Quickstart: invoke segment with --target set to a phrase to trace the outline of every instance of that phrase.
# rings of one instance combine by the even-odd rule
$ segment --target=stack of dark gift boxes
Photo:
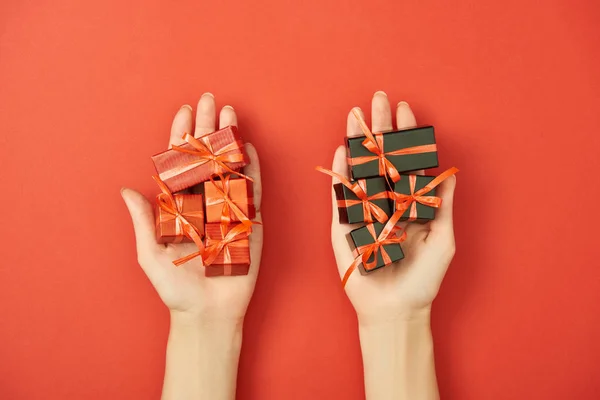
[[[336,177],[342,182],[334,184],[340,223],[365,225],[350,231],[347,239],[353,249],[356,259],[354,264],[363,275],[405,258],[400,242],[406,237],[404,232],[398,239],[400,228],[395,225],[398,221],[406,221],[423,223],[434,219],[437,206],[438,208],[442,201],[437,197],[435,188],[444,178],[431,176],[418,175],[409,172],[438,167],[438,155],[433,125],[384,133],[370,133],[361,116],[356,113],[355,116],[359,121],[365,136],[346,138],[349,173],[350,180],[319,167],[320,171]],[[452,174],[457,171],[451,169],[446,174]]]
[[[255,215],[252,180],[238,171],[249,163],[242,141],[234,125],[195,139],[189,134],[184,135],[185,144],[174,147],[151,157],[158,175],[154,177],[162,191],[157,197],[156,220],[157,243],[168,243],[194,242],[198,248],[196,252],[174,261],[174,265],[180,265],[196,257],[202,257],[206,276],[233,275],[247,275],[250,265],[249,236]],[[193,193],[187,189],[196,188]]]

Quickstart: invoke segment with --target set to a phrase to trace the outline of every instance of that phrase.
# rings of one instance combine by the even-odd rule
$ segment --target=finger
[[[214,94],[206,92],[202,95],[199,101],[196,114],[195,133],[195,137],[201,137],[207,134],[215,131],[216,123],[216,108]]]
[[[456,184],[456,176],[450,176],[438,186],[437,195],[442,199],[442,203],[436,214],[435,218],[431,223],[431,235],[444,234],[442,235],[453,234],[453,207],[454,195]]]
[[[154,215],[152,207],[150,203],[143,195],[136,191],[128,188],[122,188],[121,194],[130,214],[133,224],[136,241],[136,245],[138,256],[138,260],[142,260],[147,257],[153,255],[158,248],[155,237],[155,232]]]
[[[253,189],[254,203],[257,213],[260,211],[262,199],[262,183],[261,179],[259,158],[256,150],[254,146],[250,143],[245,143],[245,149],[247,154],[250,162],[244,169],[244,174],[248,176],[254,180],[253,185]]]
[[[186,132],[191,134],[192,130],[193,112],[192,107],[188,105],[183,105],[176,114],[173,120],[170,134],[169,149],[174,145],[180,145],[184,143],[183,136]]]
[[[263,237],[263,225],[256,224],[252,226],[252,232],[249,237],[249,241],[251,262],[249,271],[249,275],[256,277],[257,276],[262,257]],[[254,221],[262,222],[262,218],[261,214],[258,210]]]
[[[387,132],[393,130],[391,110],[390,109],[390,104],[386,93],[382,91],[377,91],[374,95],[372,99],[371,111],[372,127],[372,132]]]
[[[354,114],[353,115],[353,110],[356,110],[362,117],[364,120],[364,114],[359,107],[354,107],[349,113],[347,119],[347,137],[353,137],[362,136],[363,134],[362,130]]]
[[[417,126],[416,119],[408,103],[404,101],[400,101],[397,106],[396,113],[397,129],[399,130],[413,128]],[[414,173],[420,175],[425,175],[425,170],[419,170]]]
[[[237,126],[237,116],[235,111],[233,107],[229,105],[225,105],[221,110],[219,117],[219,129],[222,129],[228,126]]]

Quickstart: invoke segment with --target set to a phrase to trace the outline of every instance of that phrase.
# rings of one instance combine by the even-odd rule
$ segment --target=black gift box
[[[418,146],[435,144],[434,126],[425,126],[421,127],[386,133],[382,134],[383,142],[383,151],[386,153]],[[438,156],[437,151],[416,154],[396,155],[386,155],[386,157],[395,167],[400,172],[405,172],[423,169],[433,168],[438,166]],[[375,159],[359,165],[349,165],[349,171],[351,179],[355,180],[363,178],[380,176],[379,169],[379,159]],[[368,156],[375,156],[362,144],[367,136],[361,136],[346,139],[348,158],[352,158]]]
[[[413,221],[423,223],[433,220],[435,217],[436,208],[422,204],[416,201],[414,201],[403,214],[399,221],[405,221],[409,219],[411,210],[412,207],[416,207],[417,218]],[[410,175],[406,175],[402,174],[400,180],[394,184],[393,192],[407,195],[411,195],[410,184]],[[435,179],[433,176],[428,176],[414,175],[416,178],[414,192],[418,191]],[[433,188],[423,196],[436,196],[436,188]],[[399,203],[395,198],[392,199],[393,205],[393,209],[397,210]]]
[[[366,225],[350,232],[347,236],[348,243],[355,249],[361,246],[375,243],[375,240],[369,231]],[[381,246],[388,254],[392,262],[400,260],[404,258],[404,254],[400,245],[395,243]],[[362,262],[357,267],[362,275],[367,274],[375,270],[385,266],[381,253],[381,250],[377,254],[377,263],[373,268],[366,270]],[[372,224],[377,238],[386,225],[376,222]],[[373,262],[374,256],[373,254],[367,262]],[[392,233],[389,235],[396,235],[396,233]]]
[[[339,219],[339,223],[362,223],[366,222],[362,202],[348,207],[338,205]],[[360,183],[361,187],[366,190],[367,197],[371,197],[383,193],[387,196],[389,190],[384,177],[377,177],[375,178],[363,179]],[[334,190],[338,201],[348,201],[359,200],[359,197],[350,189],[341,183],[333,184]],[[368,201],[382,209],[385,214],[389,217],[393,214],[389,198],[387,198],[376,199]],[[375,215],[371,214],[373,221],[376,221]],[[354,184],[359,182],[350,182]]]

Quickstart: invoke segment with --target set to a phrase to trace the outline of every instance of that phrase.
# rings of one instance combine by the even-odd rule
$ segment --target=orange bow
[[[197,167],[211,162],[214,174],[224,171],[236,174],[253,182],[252,178],[230,168],[226,163],[237,163],[245,161],[243,153],[227,154],[227,153],[242,147],[244,145],[238,140],[230,143],[215,152],[207,136],[197,139],[185,132],[182,138],[193,147],[193,149],[185,148],[181,146],[173,145],[172,150],[197,156],[197,159],[164,172],[159,175],[161,179],[165,180],[173,177]]]
[[[347,159],[349,166],[361,165],[373,161],[378,160],[379,164],[379,175],[388,177],[394,182],[400,181],[400,173],[390,160],[386,156],[406,155],[436,152],[437,148],[436,144],[432,144],[415,146],[384,153],[384,135],[381,133],[373,133],[370,131],[361,115],[353,108],[353,112],[359,123],[362,131],[366,138],[362,143],[365,148],[375,155],[373,156],[361,156]]]
[[[384,199],[389,199],[389,194],[387,191],[375,194],[369,197],[366,192],[366,183],[364,179],[361,179],[354,183],[350,182],[347,178],[330,170],[324,169],[323,167],[317,166],[316,170],[336,178],[357,196],[359,200],[337,200],[338,207],[343,207],[347,208],[355,205],[362,204],[364,218],[364,222],[369,223],[373,223],[373,215],[379,223],[385,223],[389,218],[382,208],[372,202],[373,200]]]
[[[406,233],[404,230],[400,236],[396,235],[400,228],[395,225],[400,219],[402,212],[395,212],[390,218],[379,235],[376,235],[373,224],[366,225],[366,227],[374,239],[374,243],[369,244],[357,247],[354,251],[356,257],[354,261],[346,271],[342,280],[342,285],[344,288],[350,276],[361,262],[367,271],[375,267],[377,263],[378,254],[381,253],[384,264],[387,265],[391,263],[391,259],[383,246],[393,244],[399,244],[406,240]],[[374,258],[372,262],[368,262],[371,256]]]
[[[243,247],[248,245],[242,241],[247,239],[252,230],[250,225],[239,224],[235,226],[227,233],[227,226],[222,224],[220,226],[223,239],[213,239],[207,236],[206,241],[206,247],[203,256],[204,265],[207,267],[212,264],[221,252],[223,252],[225,271],[225,275],[231,275],[231,270],[232,258],[230,250],[231,247]]]
[[[157,197],[157,204],[164,212],[176,219],[176,231],[180,232],[191,239],[198,247],[199,251],[204,251],[204,245],[200,234],[196,227],[189,222],[181,213],[181,204],[176,201],[173,195],[165,184],[158,176],[153,176],[153,178],[158,185],[162,192]],[[176,265],[181,265],[180,259],[173,262]]]
[[[455,174],[459,171],[456,167],[452,167],[441,174],[434,179],[428,184],[421,189],[415,192],[416,182],[416,175],[409,175],[410,194],[403,194],[395,192],[391,192],[392,198],[396,200],[396,210],[404,213],[410,206],[410,215],[408,221],[414,221],[418,218],[416,204],[417,202],[430,207],[439,208],[442,202],[441,198],[434,196],[423,196],[429,192],[449,177]]]
[[[221,204],[223,204],[221,220],[221,225],[228,225],[232,219],[231,214],[235,215],[242,224],[251,225],[252,223],[230,196],[230,175],[225,176],[219,175],[220,181],[216,181],[210,176],[210,180],[216,190],[220,196],[216,198],[206,198],[206,207]],[[252,198],[246,198],[238,200],[237,204],[252,204]],[[221,185],[218,185],[217,182],[221,182]]]

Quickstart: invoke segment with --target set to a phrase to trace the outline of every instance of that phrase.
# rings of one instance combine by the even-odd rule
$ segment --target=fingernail
[[[235,110],[233,106],[229,105],[226,105],[222,108],[228,108],[232,110]]]
[[[212,93],[208,92],[206,92],[201,96],[209,96],[213,98],[214,99],[215,97]]]
[[[401,107],[399,106],[403,105],[410,108],[410,105],[405,101],[400,101],[397,105],[397,107]]]
[[[387,97],[387,94],[383,91],[380,90],[380,91],[375,92],[374,95],[375,96],[379,94],[380,94]]]
[[[188,110],[193,111],[192,107],[190,105],[186,104],[182,106],[181,109],[190,109]]]
[[[120,193],[123,198],[124,198],[124,193],[127,189],[126,187],[122,187],[120,190]]]

